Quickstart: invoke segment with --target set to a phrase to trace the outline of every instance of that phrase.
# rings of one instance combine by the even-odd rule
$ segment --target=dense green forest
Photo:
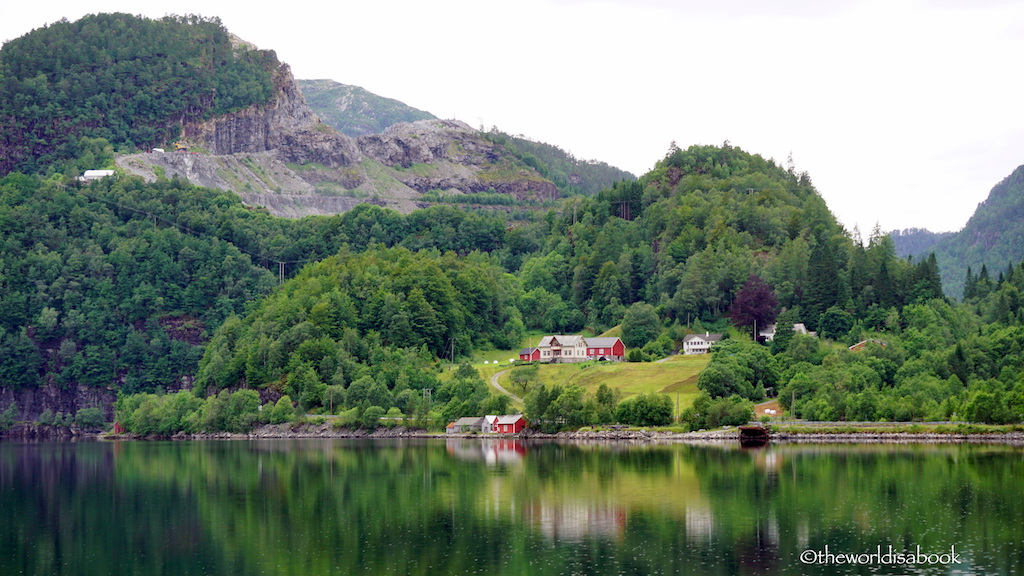
[[[1020,296],[1024,288],[1024,265],[1010,268],[998,283],[987,279],[977,280],[966,303],[956,304],[941,298],[919,299],[902,307],[893,307],[883,324],[876,326],[852,317],[848,330],[834,335],[836,342],[791,333],[767,347],[737,339],[715,348],[711,364],[700,374],[699,387],[711,397],[737,396],[757,399],[761,387],[777,388],[781,404],[808,420],[939,421],[954,419],[1001,424],[1024,420],[1024,313]]]
[[[438,206],[405,215],[368,204],[339,216],[284,220],[243,206],[236,197],[169,179],[150,185],[133,178],[107,179],[87,185],[56,178],[11,175],[0,181],[4,296],[0,365],[8,387],[115,385],[126,393],[175,389],[195,375],[195,392],[221,397],[242,386],[262,391],[261,403],[289,396],[302,410],[350,411],[353,422],[369,407],[423,416],[432,408],[446,417],[461,415],[494,400],[471,368],[451,381],[439,379],[439,360],[463,357],[478,348],[513,348],[527,329],[567,332],[602,329],[622,323],[642,360],[671,352],[687,332],[734,327],[739,331],[700,378],[709,398],[754,400],[776,391],[806,417],[912,419],[958,416],[987,421],[1020,420],[1013,394],[1020,271],[975,281],[970,301],[958,305],[943,298],[934,257],[917,262],[896,258],[890,237],[853,238],[839,227],[807,179],[733,147],[696,146],[684,151],[673,148],[651,173],[636,182],[622,182],[591,198],[572,198],[559,210],[507,222],[504,215]],[[601,413],[627,418],[632,401],[622,410],[571,390],[556,406],[588,405],[587,423]],[[770,347],[749,340],[755,319],[763,325],[777,319],[783,327]],[[873,407],[854,410],[835,396],[851,393],[874,399]],[[842,352],[832,341],[847,345],[869,337],[882,342],[859,352]],[[784,326],[800,321],[819,331],[820,339],[792,334]],[[989,393],[999,408],[992,417],[971,402]],[[433,407],[419,403],[424,388],[436,389]],[[632,325],[654,326],[634,339]],[[842,377],[837,362],[858,375]],[[277,288],[282,268],[288,280]]]
[[[0,379],[5,390],[113,390],[127,394],[118,407],[126,422],[146,422],[150,429],[236,429],[288,415],[293,400],[300,412],[344,412],[349,422],[368,422],[365,411],[444,419],[507,407],[468,365],[444,376],[442,364],[470,357],[476,349],[514,349],[526,330],[599,333],[619,325],[631,360],[649,360],[678,350],[683,335],[711,330],[728,334],[699,380],[705,393],[686,420],[697,428],[749,414],[749,402],[776,393],[801,416],[818,419],[925,419],[958,417],[994,423],[1022,420],[1020,301],[1024,269],[983,267],[965,273],[963,304],[945,298],[936,256],[899,258],[892,238],[875,229],[867,239],[840,226],[806,175],[730,145],[672,147],[651,171],[638,179],[616,178],[592,195],[572,195],[546,211],[462,209],[443,204],[405,214],[368,204],[336,216],[285,220],[242,204],[236,196],[161,177],[155,184],[122,175],[85,184],[69,177],[83,168],[111,163],[115,149],[149,144],[185,114],[211,115],[262,99],[274,55],[233,50],[220,22],[193,17],[149,21],[119,14],[56,24],[6,44],[0,57],[5,139],[3,157],[22,172],[0,177]],[[568,426],[610,421],[661,422],[665,411],[661,399],[588,396],[576,387],[539,388],[526,398],[531,417]],[[577,160],[551,161],[548,147],[492,131],[490,135],[571,189]],[[113,101],[70,113],[70,95],[110,69],[122,71],[102,93]],[[189,108],[138,104],[116,80],[129,77]],[[994,190],[990,205],[1011,210],[1022,180],[1021,169]],[[770,346],[753,342],[757,329],[775,321],[781,327]],[[790,326],[800,321],[818,336],[795,335]],[[24,407],[23,417],[39,417],[43,406]],[[198,404],[175,392],[193,387]],[[845,347],[867,340],[862,351]],[[6,405],[4,423],[15,413]]]
[[[501,145],[526,164],[554,183],[564,196],[577,195],[592,196],[621,180],[635,180],[635,175],[597,160],[581,160],[557,146],[532,140],[521,135],[515,136],[503,132],[493,126],[489,131],[481,133],[492,142]]]
[[[0,376],[7,387],[17,389],[53,384],[63,388],[79,383],[103,388],[116,382],[123,391],[136,392],[175,386],[182,376],[194,374],[204,341],[229,315],[242,314],[251,303],[272,293],[282,269],[290,277],[303,265],[337,253],[343,245],[360,252],[375,244],[465,254],[481,249],[511,256],[508,250],[496,250],[506,241],[504,223],[497,214],[465,212],[446,206],[429,208],[407,216],[367,204],[340,216],[287,220],[245,207],[231,194],[199,188],[177,179],[148,184],[136,178],[106,179],[87,185],[60,179],[12,174],[0,180],[0,299]],[[460,342],[459,354],[470,352],[472,344]],[[485,341],[498,338],[487,332]]]
[[[903,234],[894,234],[900,253],[921,259],[933,251],[936,255],[943,284],[948,295],[959,298],[964,295],[962,291],[971,274],[979,275],[983,266],[995,274],[1016,263],[1021,257],[1021,247],[1024,240],[1024,166],[1020,166],[1004,179],[993,187],[985,201],[981,203],[963,228],[956,233],[932,234],[921,230],[907,231]]]
[[[67,162],[82,156],[82,138],[104,138],[118,150],[130,151],[168,144],[179,136],[182,122],[206,118],[269,100],[274,94],[273,71],[279,66],[274,52],[235,47],[221,21],[194,16],[169,16],[157,21],[125,14],[101,14],[87,16],[74,22],[60,21],[5,43],[0,54],[0,176],[14,170],[25,172],[75,172]]]

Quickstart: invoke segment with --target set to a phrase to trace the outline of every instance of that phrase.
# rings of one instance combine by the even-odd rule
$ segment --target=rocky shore
[[[195,434],[179,433],[172,436],[142,436],[134,434],[115,434],[92,430],[82,430],[72,427],[41,426],[22,424],[0,433],[0,439],[65,441],[72,440],[208,440],[348,438],[355,439],[446,438],[480,439],[509,438],[525,440],[546,440],[576,442],[622,442],[634,444],[655,443],[711,443],[722,444],[738,442],[739,436],[737,429],[728,429],[694,432],[680,432],[649,430],[589,430],[568,432],[548,433],[527,429],[518,434],[448,434],[404,427],[383,427],[372,430],[362,429],[336,428],[331,423],[262,425],[249,433],[207,433]],[[782,431],[771,434],[770,442],[778,444],[805,443],[882,444],[954,443],[987,443],[1013,445],[1024,445],[1024,432],[988,433],[951,433],[866,430],[862,432],[800,432]]]
[[[261,426],[246,434],[232,433],[177,434],[169,438],[142,437],[129,434],[120,435],[100,434],[95,437],[106,439],[144,440],[149,439],[193,440],[214,439],[296,439],[329,438],[372,439],[423,438],[452,438],[475,439],[513,438],[524,440],[546,440],[580,442],[601,441],[636,443],[736,443],[739,437],[737,429],[730,429],[696,432],[676,432],[649,430],[604,430],[549,433],[527,430],[519,434],[446,434],[402,427],[380,428],[374,430],[337,428],[328,423],[320,424],[285,424]],[[771,435],[770,442],[779,444],[798,443],[893,444],[938,443],[990,443],[1024,445],[1024,432],[992,433],[940,433],[886,432],[824,432],[806,433],[778,432]]]

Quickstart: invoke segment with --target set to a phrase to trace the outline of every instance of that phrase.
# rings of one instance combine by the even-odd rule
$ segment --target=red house
[[[521,414],[509,415],[497,416],[496,420],[492,426],[492,432],[497,433],[520,433],[526,425],[526,421]]]
[[[535,347],[533,348],[523,348],[519,354],[519,359],[522,361],[536,361],[540,360],[540,349]]]
[[[586,338],[587,353],[587,357],[597,360],[618,361],[625,361],[625,347],[621,340],[617,337],[593,337],[591,338]]]

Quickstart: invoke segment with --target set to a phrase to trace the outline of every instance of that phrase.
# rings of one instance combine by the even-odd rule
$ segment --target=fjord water
[[[392,441],[314,440],[154,442],[0,443],[0,574],[135,575],[217,575],[484,574],[489,575],[602,574],[1015,574],[1024,569],[1024,450],[1018,447],[983,445],[776,445],[750,451],[731,445],[672,445],[523,443],[517,440],[440,439]],[[929,554],[914,566],[877,554],[889,551]],[[837,554],[861,554],[858,564],[845,563]]]

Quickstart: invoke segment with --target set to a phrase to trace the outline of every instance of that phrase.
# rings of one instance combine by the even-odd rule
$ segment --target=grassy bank
[[[850,422],[830,424],[771,424],[772,433],[797,434],[843,435],[856,434],[870,434],[874,435],[895,434],[927,434],[960,435],[989,434],[1006,434],[1016,432],[1024,432],[1024,425],[992,425],[968,423],[863,423]]]

